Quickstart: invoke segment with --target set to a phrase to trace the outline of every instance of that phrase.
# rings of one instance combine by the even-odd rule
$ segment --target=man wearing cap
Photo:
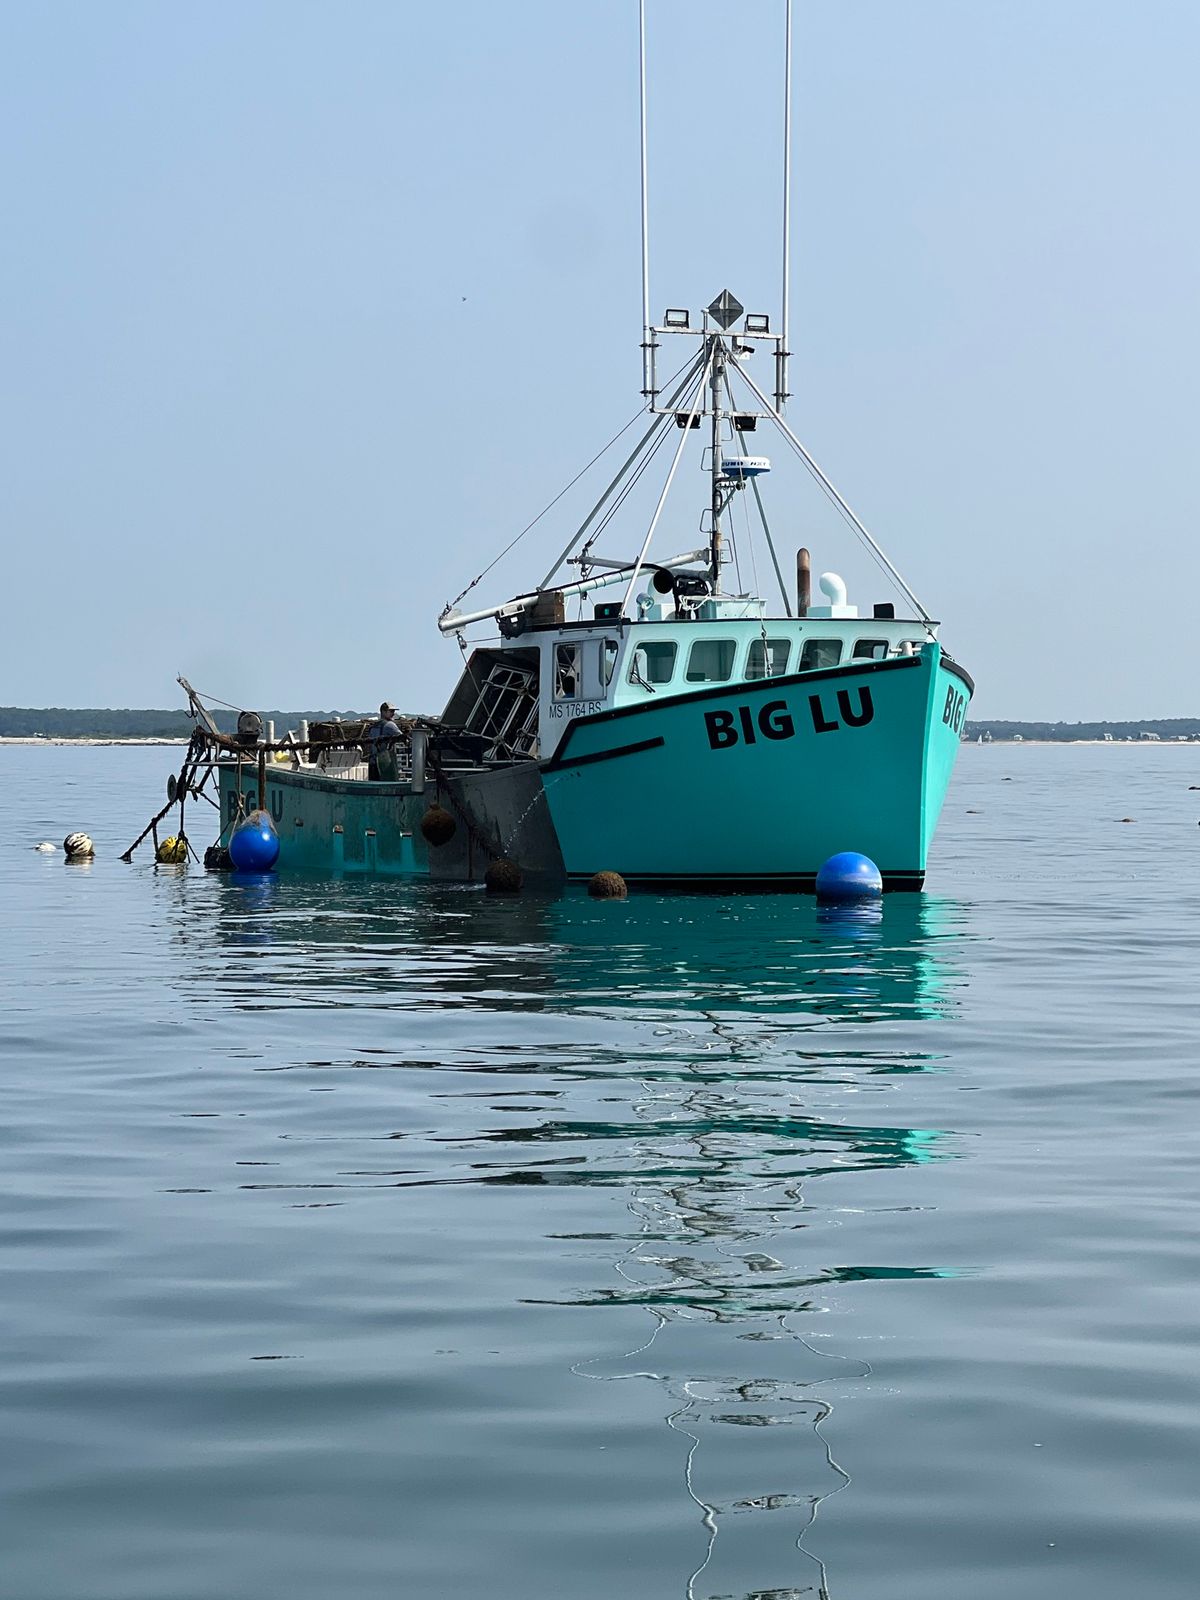
[[[395,708],[385,700],[380,706],[379,719],[368,726],[364,738],[367,745],[368,765],[368,776],[371,781],[393,781],[396,776],[395,741],[401,737],[401,730],[395,720],[396,715]]]

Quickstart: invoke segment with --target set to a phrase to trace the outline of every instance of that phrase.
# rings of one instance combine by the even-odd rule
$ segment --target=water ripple
[[[794,1600],[795,1595],[1189,1598],[1194,1587],[1196,1175],[1193,985],[1200,891],[1180,882],[1180,852],[1195,844],[1184,751],[963,751],[928,897],[889,897],[879,916],[830,918],[802,896],[653,896],[600,906],[580,892],[499,902],[467,888],[310,880],[244,882],[117,861],[166,770],[156,751],[3,751],[0,870],[7,906],[0,1250],[6,1289],[0,1360],[7,1592],[28,1600],[209,1600],[246,1593],[386,1596],[669,1595],[705,1600]],[[26,841],[86,823],[101,852],[86,874],[26,849]]]

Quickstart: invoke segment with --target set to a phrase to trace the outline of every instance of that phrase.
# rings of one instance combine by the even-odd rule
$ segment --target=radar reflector
[[[744,313],[744,306],[725,288],[708,307],[709,314],[723,330],[727,330]]]

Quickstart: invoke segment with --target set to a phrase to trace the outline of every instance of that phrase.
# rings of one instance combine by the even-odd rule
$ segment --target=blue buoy
[[[846,901],[878,897],[882,892],[882,880],[880,870],[870,858],[857,852],[848,851],[837,853],[826,860],[818,871],[816,879],[816,893],[820,899],[828,901]]]
[[[234,868],[242,873],[261,873],[270,871],[275,865],[280,849],[279,837],[270,814],[264,810],[255,810],[235,829],[230,838],[228,848]]]

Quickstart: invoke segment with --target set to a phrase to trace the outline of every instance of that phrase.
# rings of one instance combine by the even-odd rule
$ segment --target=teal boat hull
[[[407,877],[429,875],[428,848],[418,828],[429,798],[413,794],[410,784],[344,781],[313,771],[273,765],[267,767],[262,804],[271,815],[280,838],[279,871],[331,871]],[[258,807],[260,800],[258,773],[255,763],[228,764],[219,769],[222,827],[221,842],[226,844],[238,817]]]
[[[809,887],[822,863],[836,851],[858,850],[875,860],[889,889],[920,889],[924,880],[929,848],[950,779],[973,687],[970,677],[931,643],[913,655],[728,686],[577,719],[542,777],[567,875],[577,878],[612,869],[630,880],[707,884],[786,883]]]
[[[538,764],[527,761],[504,767],[458,771],[452,776],[432,775],[416,790],[410,782],[378,782],[340,777],[309,766],[267,765],[261,804],[270,813],[280,838],[277,870],[430,878],[459,882],[481,881],[490,862],[500,855],[518,862],[528,879],[562,880],[563,866],[546,810]],[[255,761],[225,761],[218,766],[222,825],[220,842],[226,845],[237,820],[260,805],[258,768]],[[432,848],[422,835],[421,822],[431,805],[437,803],[456,821],[452,838]]]
[[[448,791],[437,778],[416,793],[410,784],[341,779],[311,768],[267,766],[263,798],[280,836],[279,869],[479,881],[493,857],[506,856],[535,878],[590,877],[599,870],[615,870],[631,881],[685,884],[811,886],[823,861],[841,850],[858,850],[876,861],[887,889],[920,889],[974,685],[932,642],[915,654],[765,680],[745,681],[574,719],[552,760],[460,775]],[[220,767],[222,843],[240,816],[260,804],[257,764],[227,762]],[[435,799],[458,817],[454,840],[434,849],[421,836],[421,818]]]

